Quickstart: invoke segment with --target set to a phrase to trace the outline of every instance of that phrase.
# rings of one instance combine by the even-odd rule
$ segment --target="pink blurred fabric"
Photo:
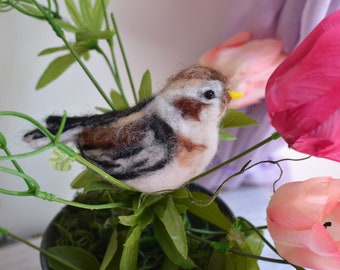
[[[220,43],[238,33],[244,31],[250,31],[255,38],[261,38],[272,37],[280,39],[283,43],[283,53],[290,53],[323,18],[334,11],[340,8],[340,0],[326,0],[318,1],[296,0],[229,0],[229,8],[226,12],[225,37],[221,39]],[[242,128],[230,130],[238,139],[232,142],[221,142],[218,152],[210,166],[211,167],[234,156],[244,150],[254,145],[272,134],[275,130],[271,127],[269,118],[267,112],[266,106],[264,102],[246,107],[244,111],[254,118],[260,123],[259,127]],[[268,159],[275,160],[282,158],[278,152],[281,147],[288,147],[281,138],[244,157],[200,180],[201,184],[210,189],[215,190],[220,183],[233,173],[241,169],[244,164],[250,160],[254,163],[255,162]],[[235,188],[243,184],[250,185],[267,185],[271,186],[279,175],[279,171],[276,166],[268,164],[263,164],[252,169],[232,180],[225,185],[226,188]],[[288,168],[283,164],[284,173],[281,184],[290,180]]]

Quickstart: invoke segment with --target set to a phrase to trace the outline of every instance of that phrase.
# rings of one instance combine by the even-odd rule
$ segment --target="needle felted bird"
[[[97,115],[67,118],[61,140],[75,142],[82,156],[109,174],[142,192],[148,193],[176,189],[204,170],[216,152],[218,141],[218,129],[219,123],[227,108],[230,98],[226,77],[219,72],[203,66],[193,66],[183,70],[169,78],[165,86],[159,93],[129,109],[121,111],[115,111]],[[40,130],[33,130],[24,136],[25,141],[30,143],[34,146],[40,146],[47,142]],[[54,135],[60,126],[61,116],[49,116],[46,120],[47,127]]]

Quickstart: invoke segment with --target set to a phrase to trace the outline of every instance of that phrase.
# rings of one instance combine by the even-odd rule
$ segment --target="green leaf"
[[[41,56],[49,54],[60,51],[64,51],[68,49],[67,48],[66,46],[62,46],[58,47],[54,47],[45,49],[38,54],[38,56]]]
[[[177,189],[172,192],[171,191],[171,196],[174,198],[182,199],[190,197],[189,196],[188,190],[184,187]]]
[[[139,241],[143,230],[151,221],[153,216],[153,212],[149,210],[151,210],[152,209],[147,209],[142,213],[144,214],[140,216],[139,221],[136,226],[132,227],[131,228],[128,236],[124,244],[123,250],[120,263],[120,270],[127,270],[136,269],[138,256],[139,246]]]
[[[161,270],[179,270],[179,266],[173,263],[173,261],[172,261],[167,257],[165,257],[165,258],[162,265]]]
[[[224,270],[228,269],[232,270],[232,268],[226,268],[226,259],[224,253],[223,254],[220,250],[214,249],[210,257],[208,265],[207,270]],[[220,242],[216,244],[224,244],[222,243],[226,241],[225,239]]]
[[[110,93],[110,96],[113,103],[116,109],[119,110],[127,109],[129,106],[126,102],[122,95],[120,94],[116,91],[112,89]]]
[[[188,249],[186,235],[184,226],[182,218],[178,212],[173,201],[170,197],[166,197],[166,198],[154,205],[154,209],[155,213],[159,219],[163,224],[167,232],[175,247],[180,254],[184,259],[188,259]]]
[[[191,269],[196,267],[195,263],[188,257],[184,258],[175,246],[173,240],[168,233],[168,232],[163,223],[157,216],[155,216],[153,222],[153,224],[155,236],[157,240],[164,252],[171,261],[175,264],[185,269]]]
[[[222,128],[226,128],[243,127],[247,126],[258,125],[258,122],[254,119],[246,114],[242,112],[237,110],[229,109],[221,121],[220,126]]]
[[[119,217],[119,222],[123,225],[133,227],[131,226],[135,226],[138,223],[139,219],[139,217],[137,215],[133,214],[134,215],[124,216],[119,216],[118,219]]]
[[[91,191],[105,190],[109,190],[113,187],[111,183],[101,180],[100,181],[92,182],[85,186],[84,191],[86,193],[90,192]]]
[[[0,149],[3,149],[7,147],[7,141],[5,137],[1,131],[0,134]]]
[[[115,227],[112,234],[108,245],[103,259],[99,270],[105,270],[110,268],[107,268],[112,260],[118,248],[118,233],[116,227]]]
[[[261,254],[264,244],[262,240],[252,228],[248,223],[238,218],[235,222],[233,229],[231,229],[229,234],[229,238],[232,244],[232,249],[248,254],[259,255]],[[229,269],[228,266],[232,269],[239,270],[245,269],[254,270],[260,270],[256,259],[240,255],[236,255],[235,253],[227,251],[226,255],[227,257],[227,269]]]
[[[86,169],[83,171],[72,181],[71,186],[72,188],[77,189],[84,188],[90,184],[94,182],[98,182],[98,181],[102,180],[102,177],[96,173],[91,170],[87,169]]]
[[[69,66],[75,62],[75,59],[72,54],[68,54],[57,58],[49,64],[49,65],[40,78],[36,86],[36,89],[40,89],[44,87],[59,77],[62,73],[66,71]]]
[[[71,53],[57,58],[56,57],[48,66],[40,78],[36,86],[36,89],[40,89],[44,87],[56,79],[70,67],[75,61],[74,57]],[[77,52],[80,56],[87,51],[85,48],[79,48]]]
[[[233,135],[225,131],[226,130],[219,129],[219,139],[225,141],[236,140],[237,138]]]
[[[236,254],[232,252],[227,252],[226,255],[226,269],[241,270],[247,269],[248,270],[260,270],[256,259]],[[245,248],[234,248],[232,249],[238,250],[242,252],[250,253],[251,255],[251,251],[248,246],[243,247]]]
[[[245,243],[249,248],[250,252],[255,255],[260,255],[262,251],[264,244],[262,240],[258,235],[254,234],[250,234],[252,235],[247,236],[245,242]]]
[[[55,19],[56,23],[63,29],[68,32],[75,33],[78,31],[77,27],[68,22],[64,21],[60,19]]]
[[[145,100],[146,99],[150,97],[152,93],[152,86],[151,75],[149,70],[147,70],[143,75],[140,86],[139,91],[139,101]]]
[[[111,112],[112,110],[113,109],[101,107],[96,106],[95,109],[103,113]]]
[[[91,29],[92,31],[91,25],[93,25],[92,18],[92,9],[91,0],[79,0],[79,4],[82,17],[89,30]]]
[[[94,26],[93,24],[94,29],[101,29],[101,26],[103,22],[104,17],[104,13],[102,3],[103,1],[106,8],[110,0],[103,0],[105,1],[100,0],[96,0],[94,5],[93,7],[92,14],[93,20]]]
[[[97,31],[87,31],[77,32],[76,35],[76,41],[79,42],[90,41],[104,39],[106,40],[111,39],[115,32],[111,31],[101,31],[95,30]]]
[[[164,198],[164,196],[160,194],[155,195],[143,194],[143,192],[140,196],[136,197],[136,201],[135,206],[136,210],[135,211],[135,215],[142,215],[144,211],[153,205],[154,205],[160,201]],[[138,204],[138,205],[136,204],[137,202]]]
[[[86,25],[84,22],[84,18],[83,18],[81,13],[79,12],[77,7],[74,1],[72,0],[65,0],[65,4],[68,11],[73,21],[79,30],[86,30]],[[84,0],[79,0],[82,1]]]
[[[208,206],[202,206],[194,201],[203,202],[208,201],[212,198],[208,195],[203,193],[197,192],[191,192],[193,199],[177,200],[181,203],[187,206],[188,211],[202,219],[209,222],[214,225],[227,232],[230,230],[232,222],[229,217],[224,214],[220,209],[215,201],[211,202]]]
[[[19,4],[27,11],[31,14],[35,16],[42,16],[42,17],[44,16],[39,9],[34,6],[30,4],[22,3]]]
[[[100,265],[97,259],[90,253],[82,249],[77,247],[65,246],[56,246],[48,249],[48,251],[52,254],[58,257],[63,259],[69,266],[68,266],[49,257],[47,257],[48,264],[52,269],[57,270],[72,270],[76,269],[81,270],[99,270]]]
[[[120,268],[118,269],[125,270],[136,269],[137,267],[138,251],[139,245],[139,241],[142,231],[143,228],[139,225],[131,228],[131,231],[124,245],[122,256],[121,255]]]
[[[51,155],[49,159],[49,165],[54,169],[60,171],[69,171],[71,168],[71,163],[72,163],[74,159],[62,151],[57,148],[55,148]]]

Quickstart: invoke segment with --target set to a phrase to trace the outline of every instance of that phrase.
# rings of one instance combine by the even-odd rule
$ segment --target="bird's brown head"
[[[231,98],[228,91],[228,80],[222,73],[210,68],[197,65],[182,70],[169,78],[166,85],[160,93],[162,95],[176,108],[181,112],[182,117],[198,121],[219,121],[223,115]]]

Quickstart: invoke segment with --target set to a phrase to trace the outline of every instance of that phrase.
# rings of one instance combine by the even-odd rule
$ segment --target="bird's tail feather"
[[[81,129],[84,125],[85,120],[89,118],[86,116],[81,117],[71,117],[67,118],[62,134],[60,139],[65,142],[72,140],[76,134],[78,134]],[[25,142],[27,142],[35,148],[37,148],[47,144],[49,142],[45,135],[38,129],[35,129],[25,134],[23,138]],[[62,117],[60,116],[56,116],[52,115],[47,118],[45,122],[46,122],[46,127],[54,136],[58,131],[61,123]]]

